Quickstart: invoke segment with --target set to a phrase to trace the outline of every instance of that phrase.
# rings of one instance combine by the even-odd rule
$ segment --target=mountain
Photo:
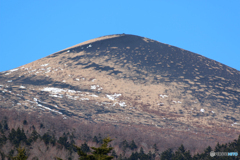
[[[155,138],[159,136],[166,141],[171,140],[181,141],[181,143],[196,140],[196,143],[212,144],[218,142],[226,142],[238,137],[240,133],[240,71],[195,53],[176,47],[143,37],[126,34],[118,34],[101,37],[81,43],[60,51],[38,60],[11,70],[0,73],[0,104],[1,108],[10,109],[14,109],[31,113],[35,111],[41,114],[50,113],[53,115],[61,115],[64,120],[73,119],[77,121],[85,121],[86,123],[103,124],[105,123],[117,127],[122,126],[129,129],[138,128],[141,134],[155,135]],[[142,139],[142,142],[146,143],[150,140]]]

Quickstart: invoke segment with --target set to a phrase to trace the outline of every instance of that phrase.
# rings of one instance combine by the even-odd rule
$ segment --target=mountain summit
[[[87,41],[60,51],[38,60],[15,69],[0,73],[0,106],[6,108],[13,108],[29,112],[36,111],[43,113],[48,112],[61,115],[66,119],[70,117],[76,119],[90,121],[96,123],[109,123],[113,125],[122,125],[130,127],[137,126],[148,132],[150,128],[157,133],[159,129],[164,130],[172,129],[173,133],[164,135],[170,139],[174,134],[175,139],[180,133],[184,135],[187,131],[191,136],[201,140],[206,139],[210,141],[223,140],[231,140],[239,134],[240,124],[240,72],[237,70],[215,61],[195,53],[150,39],[139,36],[124,34],[106,36]]]

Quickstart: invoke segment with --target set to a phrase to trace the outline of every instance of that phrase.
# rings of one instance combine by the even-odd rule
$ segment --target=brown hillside
[[[155,135],[162,134],[161,138],[167,141],[173,138],[184,143],[188,143],[188,139],[196,140],[196,144],[205,142],[211,145],[217,142],[225,142],[230,141],[237,137],[240,133],[240,72],[225,65],[192,52],[146,38],[133,35],[122,34],[102,37],[81,43],[15,69],[0,73],[0,105],[2,108],[15,109],[28,112],[36,111],[42,114],[48,112],[54,115],[61,115],[65,119],[71,118],[80,121],[91,122],[97,124],[108,124],[114,126],[121,126],[131,128],[136,128],[144,134]],[[141,139],[142,141],[150,141],[146,139]]]

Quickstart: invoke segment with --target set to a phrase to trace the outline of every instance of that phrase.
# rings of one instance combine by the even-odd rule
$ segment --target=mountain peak
[[[222,130],[233,129],[231,130],[239,129],[240,125],[239,113],[240,101],[240,72],[234,69],[215,61],[195,53],[176,47],[143,37],[127,34],[117,34],[101,37],[87,41],[65,49],[33,62],[20,67],[16,69],[0,73],[1,89],[0,96],[8,97],[9,108],[18,108],[29,111],[36,110],[45,110],[55,113],[60,113],[65,116],[73,117],[77,119],[84,119],[98,123],[99,121],[113,124],[130,125],[139,125],[165,129],[174,127],[175,131],[181,131],[187,127],[192,131],[202,133],[209,136],[215,131],[210,133],[205,131],[204,128],[212,128],[216,127],[221,128],[223,124],[229,127]],[[13,99],[20,104],[25,104],[24,106],[12,104]],[[23,100],[17,99],[20,94]]]

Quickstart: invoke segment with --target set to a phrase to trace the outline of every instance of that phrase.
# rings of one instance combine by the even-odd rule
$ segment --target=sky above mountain
[[[199,1],[174,0],[170,1],[155,1],[135,0],[129,1],[125,0],[117,1],[108,1],[104,0],[98,1],[79,1],[75,0],[65,1],[61,0],[41,1],[32,1],[28,0],[22,1],[8,1],[0,0],[0,72],[18,67],[47,56],[58,51],[82,42],[102,36],[106,35],[126,33],[145,37],[185,49],[217,61],[236,69],[240,71],[240,49],[239,45],[240,29],[240,1],[231,1],[215,0],[209,1],[205,0]]]

